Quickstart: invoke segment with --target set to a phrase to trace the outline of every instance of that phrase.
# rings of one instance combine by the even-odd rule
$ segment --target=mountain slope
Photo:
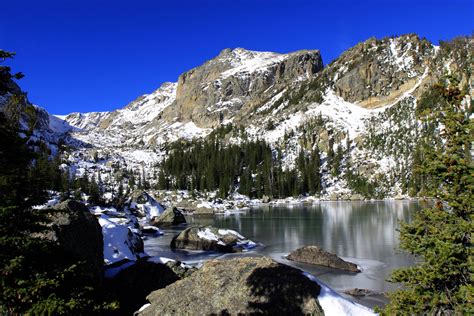
[[[226,143],[238,144],[250,139],[262,139],[269,143],[275,152],[279,152],[283,167],[293,169],[301,152],[308,157],[316,148],[321,152],[322,196],[334,198],[346,198],[355,192],[355,181],[371,188],[372,196],[394,196],[407,193],[406,184],[410,177],[414,151],[424,128],[416,116],[417,101],[447,72],[459,77],[459,85],[466,93],[466,112],[472,111],[472,65],[473,37],[458,38],[450,42],[444,42],[438,47],[412,33],[404,36],[379,39],[372,38],[349,49],[329,65],[324,68],[319,51],[302,51],[286,54],[249,51],[241,48],[223,50],[217,57],[181,75],[176,83],[166,83],[151,94],[142,96],[123,108],[112,112],[74,113],[50,121],[63,133],[90,146],[79,145],[71,152],[67,162],[73,170],[100,170],[111,186],[119,169],[129,170],[137,176],[148,179],[152,184],[157,182],[158,163],[167,157],[170,143],[185,139],[204,138],[226,125],[222,140]],[[333,153],[341,153],[338,164],[343,166],[334,170]]]

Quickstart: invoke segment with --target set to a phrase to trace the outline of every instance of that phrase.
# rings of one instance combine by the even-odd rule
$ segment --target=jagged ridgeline
[[[282,197],[309,194],[331,199],[380,198],[423,194],[427,179],[417,174],[416,167],[423,158],[423,148],[436,141],[440,130],[438,125],[423,123],[419,115],[435,104],[432,87],[447,74],[455,77],[465,97],[462,106],[467,116],[472,114],[472,67],[473,37],[460,37],[436,46],[413,33],[403,36],[378,39],[372,38],[349,49],[327,66],[323,66],[321,54],[316,50],[306,50],[285,54],[251,51],[240,48],[223,50],[218,56],[181,75],[175,83],[166,83],[150,94],[142,96],[121,109],[109,112],[73,113],[66,116],[54,116],[35,106],[29,115],[26,107],[10,117],[19,117],[21,131],[55,149],[60,145],[62,169],[67,171],[72,179],[85,178],[99,184],[99,194],[110,201],[137,187],[207,191],[217,191],[222,198],[238,192],[252,197]],[[15,95],[7,92],[0,97],[1,110],[10,114]]]

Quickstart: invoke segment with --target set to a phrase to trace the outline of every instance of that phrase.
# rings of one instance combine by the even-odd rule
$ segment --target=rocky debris
[[[146,296],[151,292],[165,287],[181,279],[173,270],[165,264],[150,262],[145,259],[143,259],[130,264],[125,268],[121,270],[112,278],[106,280],[106,288],[117,297],[120,303],[120,312],[124,315],[130,315],[146,302]]]
[[[310,264],[323,266],[343,270],[353,272],[360,272],[360,270],[356,264],[345,261],[334,254],[326,251],[317,246],[304,246],[290,253],[286,258],[292,261]]]
[[[95,217],[91,214],[86,206],[79,202],[71,200],[67,200],[58,204],[46,211],[52,213],[48,218],[52,221],[48,224],[51,229],[40,236],[46,238],[55,242],[68,254],[77,261],[83,261],[87,266],[91,274],[98,278],[102,278],[104,257],[103,256],[103,243],[101,227]]]
[[[345,290],[343,293],[353,296],[361,297],[368,296],[381,295],[384,293],[375,292],[371,290],[366,289],[354,288],[353,289]]]
[[[186,220],[184,215],[178,208],[174,207],[169,207],[159,216],[151,220],[151,224],[155,226],[161,227],[162,226],[171,226],[175,225],[186,224]]]
[[[201,268],[190,276],[161,289],[153,292],[146,298],[152,303],[137,314],[142,315],[173,315],[177,314],[200,315],[211,315],[263,314],[272,315],[290,314],[299,315],[325,315],[317,299],[320,292],[320,286],[303,275],[300,270],[278,263],[267,257],[247,257],[228,260],[212,260],[205,262]]]
[[[192,227],[189,227],[173,238],[170,245],[172,249],[182,249],[197,250],[216,251],[229,253],[233,252],[237,252],[256,247],[257,244],[247,239],[238,233],[232,230],[220,229],[208,226],[196,226]]]
[[[188,266],[179,261],[170,260],[164,264],[171,269],[180,279],[182,279],[189,276],[198,270],[198,269],[192,266]]]

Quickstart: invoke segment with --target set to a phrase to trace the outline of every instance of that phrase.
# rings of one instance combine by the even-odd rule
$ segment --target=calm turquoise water
[[[395,289],[395,285],[385,281],[394,268],[413,264],[413,258],[397,250],[399,220],[409,221],[414,210],[419,209],[419,203],[412,201],[394,201],[352,202],[340,201],[342,202],[323,202],[309,206],[298,205],[296,206],[286,205],[255,208],[243,213],[210,217],[186,217],[190,224],[208,225],[235,230],[250,239],[263,245],[246,255],[267,255],[278,261],[298,267],[315,275],[322,281],[338,291],[354,288],[364,288],[379,292],[384,292]],[[336,270],[292,263],[283,257],[297,248],[306,245],[317,245],[359,265],[363,271],[357,274],[340,272]],[[221,255],[207,253],[178,251],[174,252],[169,249],[169,242],[174,235],[185,227],[167,230],[164,236],[145,240],[145,249],[149,254],[175,258],[185,262],[196,262]],[[383,304],[384,300],[380,297],[362,298],[361,303],[370,306],[377,304]],[[226,255],[222,258],[232,257],[236,255]]]

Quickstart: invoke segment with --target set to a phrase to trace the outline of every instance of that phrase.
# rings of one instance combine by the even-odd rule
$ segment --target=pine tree
[[[391,280],[404,283],[405,289],[391,294],[391,301],[384,311],[388,314],[406,313],[404,314],[461,315],[474,314],[474,262],[471,235],[474,230],[474,168],[471,157],[473,137],[473,123],[461,106],[462,95],[451,77],[451,85],[438,84],[431,93],[438,97],[432,99],[431,107],[422,112],[424,120],[437,123],[441,128],[440,137],[445,141],[425,152],[426,158],[419,170],[422,175],[430,175],[431,180],[427,187],[427,193],[435,199],[435,206],[415,213],[412,223],[403,223],[400,232],[400,247],[421,258],[421,262],[412,267],[395,270]]]
[[[86,277],[89,273],[80,262],[75,262],[54,242],[37,236],[38,233],[44,233],[48,228],[48,219],[46,211],[32,209],[33,205],[42,204],[45,200],[45,186],[41,191],[42,195],[32,191],[32,186],[39,190],[29,177],[35,174],[30,172],[33,167],[31,161],[39,157],[27,148],[24,140],[18,137],[16,130],[10,127],[4,116],[0,112],[0,182],[0,249],[0,273],[1,277],[0,296],[0,313],[11,315],[20,314],[43,315],[78,314],[91,314],[97,306],[94,298],[103,299],[94,291],[97,282]]]

